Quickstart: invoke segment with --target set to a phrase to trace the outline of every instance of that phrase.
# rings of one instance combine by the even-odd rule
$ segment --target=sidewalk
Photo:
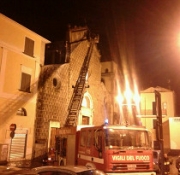
[[[6,174],[13,174],[14,171],[23,170],[22,168],[19,168],[11,166],[12,167],[8,166],[0,165],[0,174],[3,174],[1,175]]]
[[[8,174],[6,175],[10,174],[14,174],[12,173],[15,172],[26,170],[24,171],[32,169],[29,167],[19,167],[17,163],[18,162],[7,162],[7,164],[0,164],[0,175],[3,174]]]

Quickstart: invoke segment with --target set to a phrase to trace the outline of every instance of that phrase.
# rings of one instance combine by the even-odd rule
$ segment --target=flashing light
[[[134,105],[139,106],[140,101],[140,97],[138,91],[137,85],[135,83],[134,87],[134,91],[131,90],[130,86],[128,81],[126,81],[126,88],[124,92],[121,92],[121,90],[119,86],[118,87],[118,95],[115,97],[117,102],[118,102],[120,106],[124,104],[128,104],[126,105],[131,106],[132,104],[136,104]]]
[[[122,95],[118,95],[116,98],[116,100],[119,104],[123,104],[124,100],[123,96]]]
[[[105,124],[108,124],[108,119],[105,119]]]

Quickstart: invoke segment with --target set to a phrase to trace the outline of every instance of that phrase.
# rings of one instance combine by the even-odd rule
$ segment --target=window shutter
[[[22,73],[21,81],[21,85],[20,90],[26,92],[30,92],[30,85],[31,79],[31,75],[24,73]]]
[[[26,37],[25,40],[25,44],[24,53],[28,55],[33,57],[34,51],[34,41]]]

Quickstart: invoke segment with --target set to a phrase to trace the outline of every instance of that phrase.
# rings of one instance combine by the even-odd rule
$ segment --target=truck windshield
[[[149,135],[147,131],[140,130],[116,129],[107,129],[105,130],[106,140],[106,146],[110,147],[122,147],[120,148],[127,147],[148,147],[150,146],[149,139]]]

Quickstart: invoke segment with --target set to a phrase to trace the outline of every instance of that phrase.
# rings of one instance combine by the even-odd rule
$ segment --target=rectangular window
[[[89,125],[90,121],[89,123],[89,117],[87,116],[82,116],[82,125]]]
[[[20,90],[26,92],[30,92],[30,87],[31,79],[31,75],[26,73],[22,72],[21,77],[21,81]]]
[[[26,37],[25,40],[25,44],[24,53],[28,55],[33,57],[34,53],[34,41],[31,39]]]

